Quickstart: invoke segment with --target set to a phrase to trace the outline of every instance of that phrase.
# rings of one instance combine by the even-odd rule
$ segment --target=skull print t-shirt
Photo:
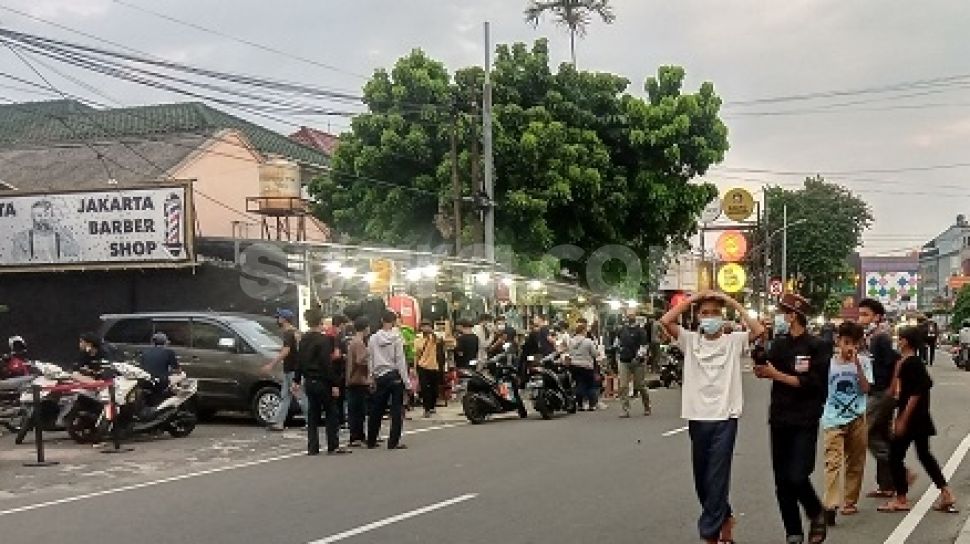
[[[822,427],[827,429],[845,426],[866,413],[866,395],[862,392],[855,363],[842,361],[837,354],[831,361],[828,380],[828,393],[821,420]],[[872,384],[873,376],[872,364],[869,357],[859,354],[859,360],[862,365],[867,380]]]

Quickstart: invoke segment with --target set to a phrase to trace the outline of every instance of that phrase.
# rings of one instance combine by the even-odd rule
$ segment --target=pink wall
[[[233,221],[242,222],[235,234],[240,237],[261,238],[261,215],[246,213],[246,198],[259,196],[259,177],[258,166],[263,157],[250,147],[244,136],[237,132],[228,130],[220,133],[206,144],[204,150],[193,154],[171,172],[172,176],[179,179],[195,179],[194,190],[194,203],[199,226],[196,236],[217,237],[233,237]],[[326,241],[326,235],[311,222],[307,220],[307,238],[311,241]]]

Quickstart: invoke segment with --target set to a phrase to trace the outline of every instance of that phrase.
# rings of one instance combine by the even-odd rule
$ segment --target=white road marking
[[[387,518],[379,521],[374,522],[315,541],[310,542],[309,544],[329,544],[343,540],[368,532],[427,513],[476,498],[478,494],[466,494],[460,496]]]
[[[306,452],[294,452],[269,458],[245,462],[166,478],[99,491],[55,500],[18,507],[0,511],[0,517],[55,506],[72,503],[92,498],[111,495],[160,485],[223,472],[256,466],[306,455]],[[464,425],[466,423],[456,423],[416,429],[405,431],[403,435],[412,435],[418,433],[451,428]]]
[[[679,428],[668,431],[662,434],[663,437],[669,437],[686,431],[690,428],[688,426],[684,426],[684,427]]]
[[[939,493],[935,486],[931,485],[913,508],[903,519],[897,527],[886,540],[884,544],[905,544],[912,533],[920,522],[930,510]],[[970,433],[961,442],[949,459],[942,470],[948,482],[970,450]]]

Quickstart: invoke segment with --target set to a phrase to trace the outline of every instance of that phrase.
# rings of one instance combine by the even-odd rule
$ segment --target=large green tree
[[[537,27],[545,13],[551,14],[556,24],[566,27],[570,36],[570,47],[572,64],[576,67],[576,37],[584,37],[594,17],[598,17],[607,24],[612,24],[616,18],[612,8],[609,4],[609,0],[530,0],[525,12],[525,20]]]
[[[850,256],[861,243],[863,231],[871,225],[873,218],[870,208],[866,202],[843,186],[825,181],[821,176],[805,179],[802,188],[790,189],[775,186],[767,188],[768,231],[776,234],[770,239],[772,275],[780,277],[782,258],[783,214],[786,206],[788,218],[787,269],[789,277],[796,279],[799,292],[811,300],[816,311],[822,311],[833,294],[837,294],[855,274],[847,263]]]
[[[494,149],[497,244],[510,246],[520,257],[537,259],[554,246],[573,243],[588,252],[609,244],[627,245],[645,260],[653,248],[683,241],[694,233],[698,211],[717,194],[713,185],[691,182],[722,159],[728,146],[726,128],[719,117],[721,101],[709,82],[694,93],[682,92],[683,68],[663,67],[645,82],[646,99],[628,93],[629,81],[617,75],[579,71],[565,63],[555,73],[550,68],[547,43],[540,39],[531,49],[522,43],[498,46],[492,74],[494,93]],[[484,74],[478,67],[458,71],[452,79],[442,65],[417,50],[399,60],[391,72],[378,71],[364,90],[369,111],[352,119],[352,132],[344,135],[332,161],[332,172],[312,185],[321,218],[352,238],[398,245],[432,242],[453,236],[444,225],[449,224],[452,198],[449,141],[453,119],[457,119],[461,152],[458,161],[466,197],[476,191],[468,180],[477,161],[470,151],[474,139],[481,138],[478,111],[471,105],[479,102]]]
[[[970,320],[970,285],[966,285],[959,290],[954,302],[951,321],[951,329],[958,332],[965,320]]]

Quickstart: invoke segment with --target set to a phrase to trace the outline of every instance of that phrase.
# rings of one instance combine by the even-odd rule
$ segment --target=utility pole
[[[485,257],[488,262],[495,262],[495,232],[493,161],[492,108],[492,90],[490,76],[491,65],[490,24],[486,21],[484,25],[486,62],[485,63],[485,78],[483,98],[483,136],[484,158],[484,192],[488,202],[484,214],[484,229]]]
[[[454,209],[455,249],[455,256],[460,255],[462,245],[461,236],[462,232],[461,219],[461,207],[462,201],[461,186],[459,178],[458,169],[457,136],[457,114],[455,114],[452,121],[452,126],[450,142],[451,146],[452,182],[454,197],[453,205]]]
[[[771,262],[770,243],[770,228],[768,220],[768,194],[767,187],[763,187],[763,206],[762,206],[764,233],[764,239],[763,256],[764,254],[763,283],[764,288],[763,295],[762,316],[767,309],[770,290]]]
[[[477,194],[482,186],[481,182],[480,167],[481,162],[480,143],[476,119],[472,118],[469,124],[471,133],[470,150],[470,169],[471,185],[473,192]],[[471,222],[473,229],[473,235],[476,246],[480,241],[484,242],[483,226],[483,213],[476,214]],[[472,111],[477,113],[480,104],[475,103]],[[484,257],[476,250],[473,257]]]
[[[788,227],[787,204],[783,205],[783,231],[782,254],[781,271],[783,286],[783,292],[787,292],[788,287],[787,266],[787,249]]]

